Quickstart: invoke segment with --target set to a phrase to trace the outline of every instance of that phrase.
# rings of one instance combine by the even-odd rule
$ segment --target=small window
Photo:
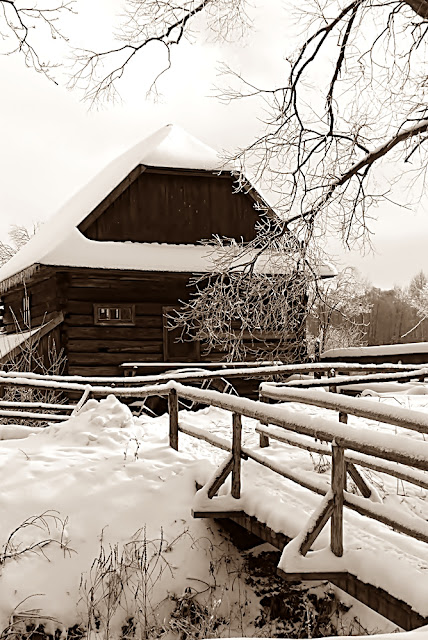
[[[114,305],[94,304],[94,318],[95,324],[104,325],[104,324],[113,325],[135,325],[135,305],[121,304]]]
[[[30,295],[26,293],[25,294],[22,300],[22,307],[23,323],[25,327],[29,328],[31,323],[30,302]]]

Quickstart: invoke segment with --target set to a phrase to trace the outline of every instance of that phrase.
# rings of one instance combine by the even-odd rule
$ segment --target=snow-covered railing
[[[377,499],[354,465],[378,464],[378,470],[388,473],[397,468],[405,480],[427,487],[425,476],[416,470],[428,471],[428,442],[411,439],[405,436],[376,433],[364,428],[357,429],[341,422],[298,414],[283,406],[277,406],[222,394],[218,392],[187,387],[173,381],[162,387],[162,394],[168,393],[170,436],[170,446],[178,450],[180,431],[229,451],[229,455],[208,484],[202,490],[210,502],[228,476],[232,474],[231,497],[239,500],[241,493],[241,459],[250,459],[290,480],[324,497],[320,507],[311,519],[307,529],[300,536],[300,554],[305,555],[327,522],[331,519],[331,549],[336,556],[343,555],[343,508],[347,507],[362,515],[376,520],[398,531],[421,541],[428,542],[428,523],[418,517],[404,514],[396,509],[375,501]],[[260,453],[241,446],[241,424],[242,416],[253,418],[264,424],[273,425],[279,429],[269,431],[270,437],[278,437],[284,432],[284,442],[328,454],[332,456],[332,470],[330,486],[323,478],[311,478],[307,474],[281,466]],[[228,443],[212,434],[208,435],[193,427],[181,427],[179,422],[178,403],[179,397],[224,409],[232,413],[232,442]],[[349,473],[363,494],[363,498],[346,492],[346,477]],[[406,425],[420,426],[419,413],[415,418],[408,410]],[[312,448],[306,444],[315,439],[331,445],[312,444]],[[213,517],[220,512],[213,507]]]
[[[294,380],[280,383],[282,387],[304,388],[328,387],[329,390],[335,392],[341,387],[359,384],[382,382],[408,382],[412,380],[424,381],[428,376],[428,369],[426,365],[418,367],[414,365],[400,365],[407,367],[406,372],[399,368],[394,372],[391,370],[386,374],[379,364],[376,373],[369,373],[363,376],[355,375],[344,376],[335,374],[336,369],[332,368],[327,378],[319,378],[298,380]],[[340,366],[341,371],[345,369]]]
[[[381,372],[385,373],[394,372],[412,372],[419,369],[416,365],[388,364],[375,365],[371,364],[327,363],[311,363],[279,365],[260,365],[256,363],[252,366],[228,368],[227,363],[218,363],[219,368],[214,370],[204,370],[204,362],[188,363],[188,371],[172,371],[154,375],[138,376],[115,376],[111,377],[97,376],[87,376],[45,375],[28,372],[0,371],[0,384],[13,384],[13,380],[24,378],[28,380],[86,385],[109,387],[124,386],[138,386],[161,383],[173,380],[185,382],[219,378],[220,377],[234,378],[241,377],[267,377],[276,375],[287,376],[295,374],[303,374],[328,375],[332,370],[347,373],[362,373],[367,374]]]
[[[321,507],[311,520],[310,527],[303,534],[299,552],[305,555],[327,521],[331,519],[331,550],[339,557],[343,551],[343,508],[347,507],[364,516],[372,518],[418,540],[428,542],[428,523],[415,516],[404,515],[398,510],[373,501],[372,491],[360,475],[355,464],[373,468],[427,488],[427,480],[422,472],[428,471],[428,443],[399,435],[389,436],[362,428],[357,429],[341,421],[299,414],[282,405],[275,405],[183,385],[176,381],[141,387],[90,386],[74,383],[14,377],[10,382],[46,388],[79,391],[84,395],[74,410],[75,411],[91,396],[101,397],[112,393],[118,396],[133,397],[168,396],[170,446],[178,450],[180,432],[206,441],[214,446],[228,451],[229,455],[210,482],[203,490],[210,502],[228,476],[232,475],[231,496],[239,502],[241,492],[241,459],[250,459],[309,490],[323,496]],[[269,436],[296,446],[328,453],[332,458],[332,471],[330,484],[322,477],[311,477],[294,469],[289,469],[271,460],[261,452],[241,446],[241,416],[256,419]],[[178,406],[179,398],[224,409],[232,414],[232,441],[228,442],[212,434],[208,434],[195,427],[180,425]],[[377,420],[380,411],[385,422],[396,424],[402,417],[394,408],[394,415],[385,413],[390,409],[376,404],[373,408],[367,406],[368,399],[356,414]],[[341,415],[357,411],[356,400],[340,396],[323,393],[323,403],[331,402]],[[425,433],[428,425],[425,415],[407,410],[403,427]],[[272,395],[284,393],[296,400],[296,393],[308,399],[310,394],[298,390],[271,387]],[[357,496],[346,492],[346,477],[349,472],[364,496]],[[47,413],[44,418],[52,419]]]

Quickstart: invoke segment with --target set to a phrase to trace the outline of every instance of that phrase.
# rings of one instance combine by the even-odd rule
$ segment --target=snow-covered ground
[[[113,395],[99,402],[91,399],[76,416],[66,422],[43,429],[19,429],[12,436],[11,427],[0,427],[0,478],[2,510],[0,524],[0,629],[35,613],[46,618],[46,628],[92,625],[99,638],[118,637],[126,621],[153,615],[159,625],[187,593],[202,592],[229,622],[225,636],[255,635],[254,620],[259,612],[258,598],[242,577],[237,553],[209,520],[193,520],[190,508],[204,500],[202,493],[195,497],[195,481],[204,484],[228,454],[188,435],[179,434],[179,453],[171,449],[168,442],[168,417],[136,419]],[[412,605],[421,613],[428,616],[428,547],[350,511],[346,512],[344,558],[337,561],[363,579],[386,588]],[[243,463],[243,486],[241,502],[245,511],[292,537],[298,534],[322,498],[249,460]],[[378,474],[362,471],[385,503],[426,523],[428,512],[424,490]],[[271,440],[271,446],[258,452],[289,470],[295,470],[329,486],[329,459]],[[194,412],[180,411],[180,424],[203,429],[231,441],[231,414],[219,409],[209,408]],[[304,562],[331,562],[327,527]],[[378,402],[395,402],[405,407],[428,411],[426,395],[379,397]],[[363,608],[354,604],[354,615],[363,616],[365,626],[378,631],[392,631],[395,626],[363,612]],[[258,451],[255,420],[243,419],[243,445]],[[333,415],[328,410],[288,403],[287,409],[317,417]],[[374,423],[369,428],[417,439],[424,440],[421,434]],[[126,605],[110,596],[119,586],[126,591]],[[367,421],[350,418],[350,426],[367,427]],[[423,640],[423,630],[408,635]],[[242,619],[243,602],[246,606],[248,621]],[[289,554],[288,562],[295,563],[297,558]],[[220,492],[223,496],[228,489],[227,483]]]

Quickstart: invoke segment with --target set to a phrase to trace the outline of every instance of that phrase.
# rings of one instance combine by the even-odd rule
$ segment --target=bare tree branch
[[[60,18],[65,15],[74,13],[75,0],[59,0],[58,4],[40,8],[36,2],[32,5],[24,7],[14,0],[0,0],[0,54],[9,55],[16,53],[22,54],[27,66],[33,68],[55,82],[50,71],[57,65],[48,60],[43,60],[39,51],[39,47],[35,44],[33,34],[35,29],[41,33],[45,30],[51,39],[67,41],[67,39],[58,25]]]

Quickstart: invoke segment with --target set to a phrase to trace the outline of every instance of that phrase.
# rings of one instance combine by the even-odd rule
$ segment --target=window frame
[[[93,310],[94,324],[97,326],[135,326],[135,304],[129,303],[108,303],[93,303]],[[99,312],[102,308],[110,311],[120,309],[118,310],[129,309],[130,311],[130,319],[114,318],[107,318],[99,319]]]

